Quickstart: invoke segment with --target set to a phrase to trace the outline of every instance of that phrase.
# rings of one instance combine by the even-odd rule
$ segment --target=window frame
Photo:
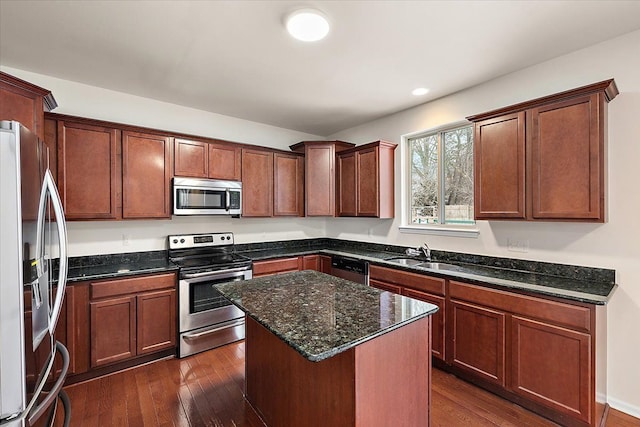
[[[448,236],[476,238],[480,235],[477,226],[477,220],[472,224],[415,224],[411,222],[411,153],[410,140],[437,133],[440,134],[463,127],[470,126],[473,128],[473,123],[465,120],[431,128],[422,130],[403,135],[401,137],[401,209],[402,220],[398,230],[402,233],[417,234],[428,234]],[[442,158],[443,153],[441,152],[443,143],[439,141],[438,148],[438,162],[439,166],[438,177],[438,194],[439,200],[443,200],[444,188],[444,168],[441,167]],[[444,212],[444,204],[440,209]]]

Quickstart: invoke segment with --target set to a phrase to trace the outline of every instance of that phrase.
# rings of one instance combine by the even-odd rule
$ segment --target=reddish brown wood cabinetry
[[[330,274],[331,272],[331,266],[332,260],[330,256],[321,255],[319,256],[320,262],[320,269],[319,271],[326,274]]]
[[[117,129],[113,128],[63,120],[59,120],[57,125],[58,129],[58,185],[67,220],[84,219],[116,219],[121,218],[121,132]]]
[[[257,277],[290,272],[302,270],[303,263],[301,257],[297,257],[280,258],[253,262],[253,277]]]
[[[170,192],[171,168],[172,163],[171,158],[172,151],[171,138],[164,136],[147,134],[125,131],[122,137],[123,199],[123,218],[171,218]]]
[[[297,154],[274,153],[274,170],[273,174],[274,190],[273,212],[274,216],[304,216],[304,158]]]
[[[240,146],[232,143],[216,142],[212,142],[201,140],[191,140],[180,138],[176,138],[174,151],[175,155],[175,176],[207,178],[230,180],[241,180],[241,150]]]
[[[446,310],[445,301],[445,279],[438,278],[394,269],[371,265],[369,270],[370,274],[369,284],[374,287],[431,303],[438,306],[439,310],[432,316],[432,355],[436,358],[443,360],[445,359],[445,314]]]
[[[389,218],[394,218],[394,151],[397,145],[384,141],[377,141],[338,153],[337,158],[337,216],[355,216]]]
[[[619,93],[613,79],[467,118],[474,122],[475,206],[475,219],[512,219],[605,222],[605,195],[606,117],[607,103]]]
[[[58,106],[50,91],[27,82],[0,71],[0,120],[14,120],[19,122],[33,132],[41,139],[45,139],[44,118],[44,112],[52,110]]]
[[[174,347],[176,343],[175,290],[176,278],[174,273],[169,273],[94,282],[90,284],[91,299],[90,304],[90,313],[91,347],[90,353],[91,367],[95,368]]]
[[[305,156],[305,216],[335,216],[336,180],[336,173],[335,169],[336,153],[355,146],[353,144],[341,141],[304,141],[290,146],[290,149],[296,152],[303,152]]]
[[[273,216],[273,153],[270,151],[247,149],[242,149],[242,181],[243,185],[242,204],[243,216],[248,217],[268,217]]]

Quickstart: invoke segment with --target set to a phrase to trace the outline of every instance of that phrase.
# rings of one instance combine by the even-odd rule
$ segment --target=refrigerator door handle
[[[65,381],[69,365],[70,358],[67,349],[58,341],[56,341],[55,350],[50,356],[51,358],[51,366],[53,366],[56,352],[60,352],[62,359],[63,366],[60,375],[50,390],[39,404],[28,412],[28,425],[32,425],[36,422],[58,397],[58,396],[61,391]]]
[[[51,195],[51,200],[55,215],[58,234],[59,250],[59,267],[58,282],[55,300],[51,314],[49,325],[49,332],[53,337],[62,306],[65,294],[66,285],[68,270],[67,247],[68,247],[66,225],[62,203],[50,170],[47,169],[44,180],[46,186]]]

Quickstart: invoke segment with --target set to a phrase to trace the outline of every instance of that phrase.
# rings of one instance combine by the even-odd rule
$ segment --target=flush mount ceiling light
[[[320,11],[313,9],[300,9],[288,15],[285,20],[286,27],[291,36],[301,41],[310,42],[321,40],[329,33],[329,24],[327,19]]]
[[[429,91],[429,89],[425,88],[415,88],[411,93],[415,96],[419,96],[427,94]]]

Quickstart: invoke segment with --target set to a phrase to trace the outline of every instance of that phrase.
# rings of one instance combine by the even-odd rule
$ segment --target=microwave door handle
[[[66,223],[62,203],[50,171],[47,169],[44,180],[51,195],[51,200],[55,215],[58,234],[59,250],[59,269],[57,290],[49,325],[49,333],[53,336],[62,307],[65,292],[68,269],[67,247],[68,248]]]
[[[226,196],[226,204],[225,208],[227,212],[228,211],[230,210],[230,190],[228,189],[225,190]]]

